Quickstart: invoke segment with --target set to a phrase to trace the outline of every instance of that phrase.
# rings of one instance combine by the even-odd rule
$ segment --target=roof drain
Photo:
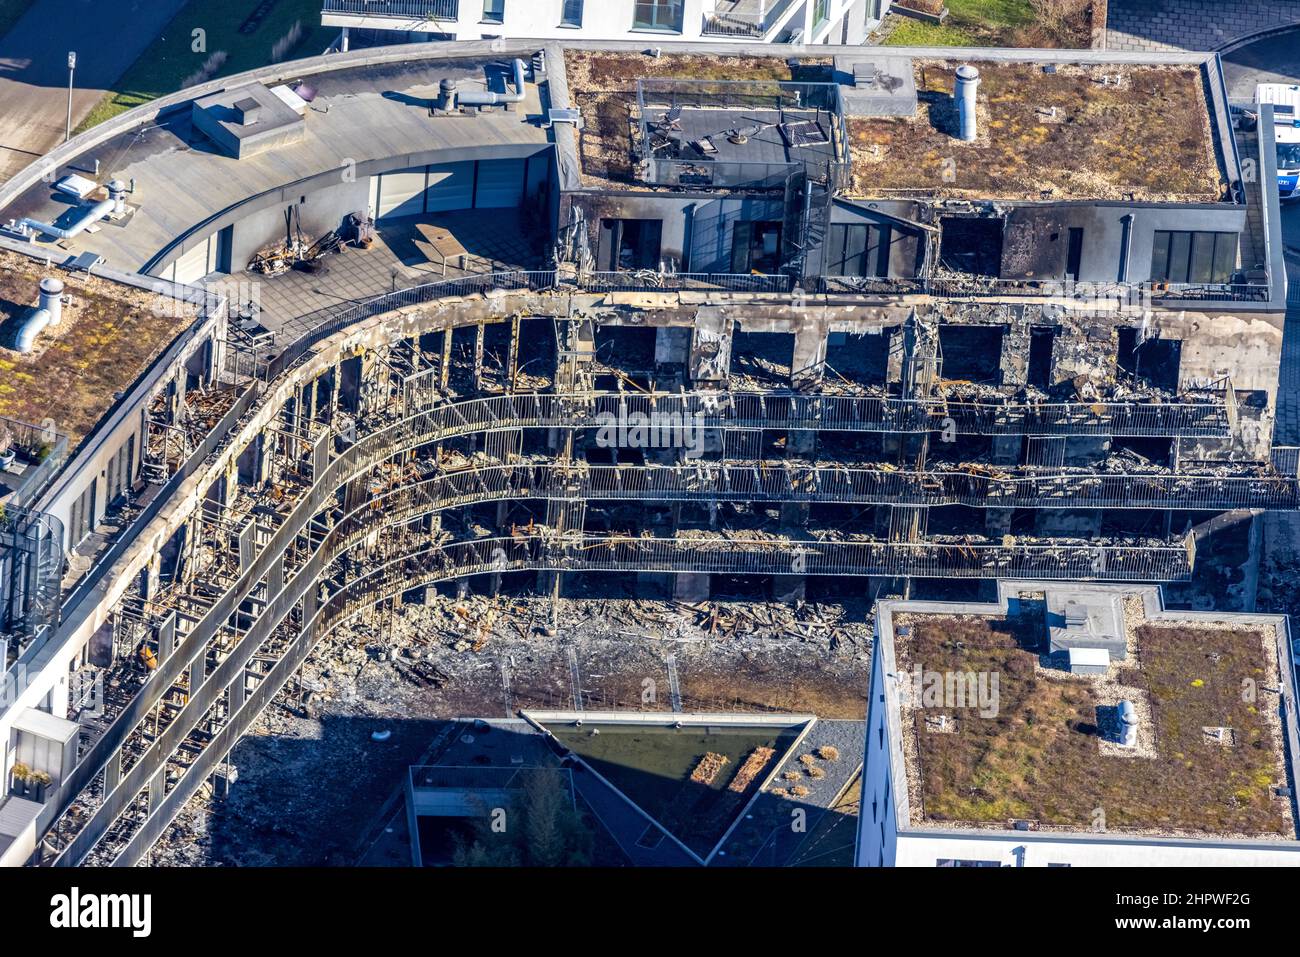
[[[522,102],[525,96],[525,65],[521,58],[514,58],[513,63],[513,69],[515,88],[515,93],[502,93],[489,90],[471,90],[459,93],[458,99],[461,106],[490,106],[510,104]]]

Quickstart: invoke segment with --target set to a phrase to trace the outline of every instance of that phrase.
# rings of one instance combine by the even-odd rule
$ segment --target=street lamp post
[[[67,63],[69,71],[68,97],[67,104],[67,117],[65,129],[65,143],[70,139],[71,132],[72,102],[75,68],[77,55],[75,51],[70,51],[67,56]]]

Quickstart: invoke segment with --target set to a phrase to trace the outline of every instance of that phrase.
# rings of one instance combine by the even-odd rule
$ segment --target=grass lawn
[[[147,101],[180,90],[182,81],[200,71],[208,57],[223,50],[228,57],[211,78],[226,76],[269,64],[272,47],[291,30],[295,21],[302,21],[303,38],[285,58],[292,59],[321,53],[338,31],[320,26],[320,0],[275,0],[266,14],[251,32],[240,33],[241,25],[264,0],[190,0],[118,82],[116,91],[107,94],[76,129],[80,132]],[[195,29],[207,31],[202,52],[193,52]],[[20,0],[0,0],[1,5]]]
[[[1033,31],[1037,16],[1029,0],[947,0],[949,15],[941,26],[899,15],[895,16],[895,24],[883,44],[898,46],[994,46],[1063,45]],[[1082,32],[1074,45],[1088,46],[1086,21],[1081,20],[1079,28]]]
[[[32,4],[35,0],[0,0],[0,37],[8,32]]]

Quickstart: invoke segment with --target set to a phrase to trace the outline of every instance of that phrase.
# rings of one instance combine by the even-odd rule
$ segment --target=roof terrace
[[[1288,750],[1279,704],[1280,689],[1290,686],[1279,673],[1279,629],[1274,619],[1216,620],[1211,616],[1152,611],[1139,593],[1090,589],[1066,602],[1050,587],[1047,592],[1013,591],[1005,615],[989,616],[896,608],[891,616],[896,670],[902,684],[900,722],[912,826],[1010,829],[1018,821],[1035,830],[1096,830],[1100,819],[1107,831],[1173,837],[1296,839],[1296,827],[1289,787]],[[977,707],[961,707],[935,690],[932,675],[951,676],[993,692]],[[1131,746],[1121,743],[1121,701],[1131,704],[1137,728]]]
[[[167,298],[167,309],[159,308],[160,298],[153,293],[85,274],[42,268],[40,263],[22,255],[0,250],[0,416],[37,424],[52,421],[52,430],[66,435],[72,448],[92,429],[117,395],[133,383],[196,315],[192,308]],[[56,276],[64,282],[62,321],[47,326],[34,337],[30,353],[15,350],[17,328],[38,300],[38,284],[46,276]]]
[[[1131,200],[1157,202],[1218,202],[1227,196],[1224,166],[1212,128],[1201,68],[1191,65],[1148,65],[1009,62],[974,62],[980,73],[977,105],[978,137],[965,143],[956,136],[957,113],[952,94],[958,61],[926,60],[912,64],[919,101],[911,116],[851,116],[846,119],[853,159],[851,195],[876,198],[911,196],[1021,200]]]

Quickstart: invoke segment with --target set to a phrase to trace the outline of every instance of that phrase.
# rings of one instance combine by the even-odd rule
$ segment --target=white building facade
[[[345,50],[350,30],[381,30],[403,34],[405,40],[553,39],[558,40],[644,40],[648,46],[677,41],[721,41],[860,45],[888,10],[891,0],[323,0],[322,24],[341,28]]]

